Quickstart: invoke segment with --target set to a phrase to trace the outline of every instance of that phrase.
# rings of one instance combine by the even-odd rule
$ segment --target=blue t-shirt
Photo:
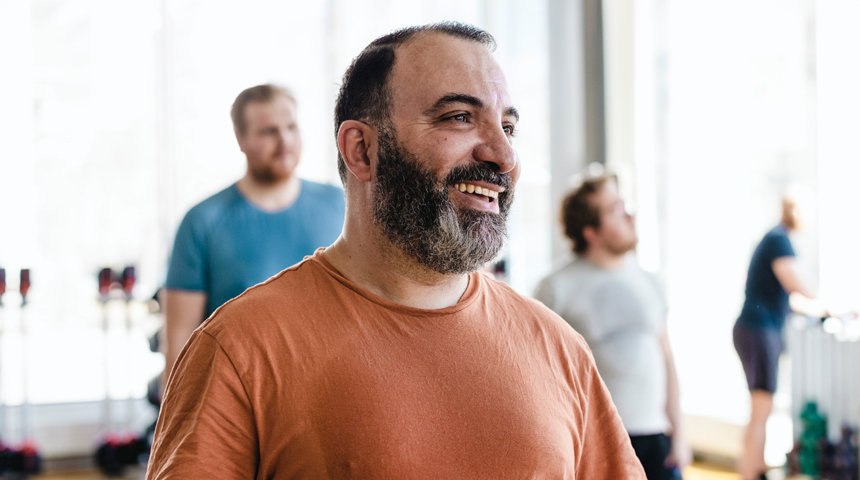
[[[226,301],[298,262],[318,248],[332,244],[341,233],[344,220],[345,204],[343,190],[337,187],[302,180],[300,194],[291,206],[279,212],[266,212],[253,205],[241,195],[235,184],[210,197],[189,210],[179,227],[169,265],[166,283],[166,288],[204,292],[207,296],[206,317]]]
[[[789,296],[779,282],[772,268],[773,261],[778,258],[796,256],[784,226],[779,225],[768,232],[756,248],[750,263],[746,285],[744,305],[737,324],[744,327],[758,329],[781,329],[790,311]]]

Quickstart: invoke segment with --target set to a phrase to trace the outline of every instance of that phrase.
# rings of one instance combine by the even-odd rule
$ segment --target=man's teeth
[[[485,188],[471,184],[459,183],[454,185],[455,188],[461,192],[468,193],[472,193],[486,196],[492,198],[498,198],[498,192]]]

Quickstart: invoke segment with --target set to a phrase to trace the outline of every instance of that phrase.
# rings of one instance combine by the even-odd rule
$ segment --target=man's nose
[[[279,135],[279,139],[281,143],[286,144],[289,142],[289,131],[286,129],[281,128],[280,131]]]
[[[482,134],[481,143],[474,149],[474,156],[476,160],[483,162],[491,163],[496,165],[495,170],[499,173],[508,173],[515,169],[517,165],[517,156],[511,144],[510,138],[501,126],[487,127]]]

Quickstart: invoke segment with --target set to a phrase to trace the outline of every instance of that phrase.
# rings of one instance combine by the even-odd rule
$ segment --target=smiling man
[[[347,214],[342,236],[331,246],[227,303],[193,335],[170,378],[147,478],[211,478],[644,479],[642,470],[583,339],[548,309],[475,271],[496,255],[505,240],[505,222],[521,167],[511,143],[518,117],[506,90],[504,75],[490,54],[495,42],[488,33],[466,25],[448,23],[403,29],[372,42],[354,61],[345,74],[335,112],[339,170],[346,190]]]

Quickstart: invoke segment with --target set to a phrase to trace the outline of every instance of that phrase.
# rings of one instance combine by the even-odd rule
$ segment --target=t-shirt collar
[[[323,253],[326,247],[319,247],[312,256],[306,258],[323,268],[330,276],[343,285],[373,303],[402,314],[424,317],[438,317],[453,314],[461,311],[468,307],[478,298],[485,288],[487,279],[479,272],[473,272],[469,274],[467,288],[456,304],[440,309],[424,309],[402,305],[383,298],[359,286],[341,274],[328,260]]]

